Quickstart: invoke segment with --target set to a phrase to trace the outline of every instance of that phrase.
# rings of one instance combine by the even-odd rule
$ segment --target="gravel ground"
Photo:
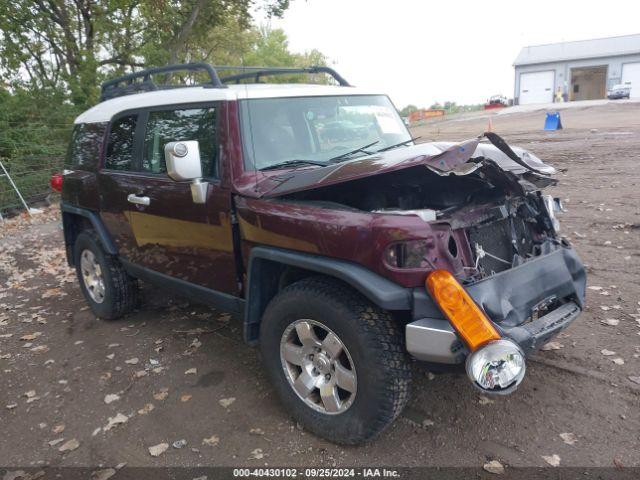
[[[560,466],[597,466],[621,468],[640,465],[640,277],[640,104],[609,105],[563,111],[564,131],[543,133],[544,112],[492,116],[493,129],[512,143],[528,148],[560,169],[561,184],[551,190],[563,199],[568,211],[561,218],[563,231],[574,243],[590,274],[586,312],[555,340],[556,350],[538,352],[528,365],[528,374],[520,389],[512,396],[486,398],[475,391],[463,375],[433,375],[416,365],[411,403],[400,419],[373,443],[358,447],[339,447],[305,432],[288,417],[266,379],[256,350],[242,344],[239,322],[229,316],[144,287],[144,308],[120,321],[108,322],[95,319],[83,301],[73,272],[66,266],[59,221],[53,208],[31,222],[17,218],[0,226],[0,462],[7,467],[75,466],[197,466],[201,465],[252,466],[480,466],[494,459],[507,466],[549,466],[558,455]],[[414,129],[424,139],[459,140],[480,134],[487,126],[487,117],[457,116]],[[154,458],[148,448],[165,443],[168,449]]]

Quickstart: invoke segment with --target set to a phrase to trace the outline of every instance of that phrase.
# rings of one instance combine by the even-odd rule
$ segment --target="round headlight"
[[[489,343],[470,354],[466,362],[466,371],[475,386],[488,393],[506,394],[513,391],[523,379],[526,370],[524,353],[517,344],[509,340],[501,339]]]

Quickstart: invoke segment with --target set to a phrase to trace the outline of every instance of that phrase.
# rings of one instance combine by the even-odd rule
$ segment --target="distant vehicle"
[[[608,90],[607,95],[607,99],[624,99],[622,98],[630,99],[631,85],[627,83],[628,84],[617,84]]]
[[[504,108],[508,105],[508,101],[506,97],[502,95],[492,95],[484,106],[484,109],[487,110],[500,108]]]

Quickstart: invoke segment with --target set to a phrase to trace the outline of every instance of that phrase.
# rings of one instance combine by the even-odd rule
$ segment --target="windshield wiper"
[[[379,140],[363,146],[345,153],[339,155],[329,159],[328,162],[331,163],[344,159],[352,155],[361,152],[369,155],[373,153],[366,151],[366,149],[380,142]]]
[[[271,170],[280,168],[293,167],[304,165],[308,165],[325,166],[328,164],[327,163],[318,161],[302,159],[291,159],[293,160],[288,160],[270,165],[259,169],[259,171]]]
[[[381,152],[387,151],[407,144],[408,143],[419,139],[423,137],[419,136],[418,136],[409,139],[403,142],[398,143],[393,145],[382,148],[383,149],[376,150],[376,153]]]

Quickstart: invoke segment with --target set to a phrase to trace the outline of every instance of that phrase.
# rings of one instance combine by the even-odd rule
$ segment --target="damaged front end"
[[[330,217],[343,223],[319,230],[320,243],[326,250],[317,252],[362,263],[383,276],[409,289],[412,296],[412,319],[406,323],[406,346],[410,354],[418,360],[441,364],[467,364],[467,371],[474,384],[488,393],[507,393],[513,390],[524,376],[526,354],[542,345],[576,318],[583,308],[586,279],[584,269],[572,247],[559,234],[560,226],[555,214],[562,209],[559,201],[542,193],[543,189],[557,182],[549,176],[556,172],[528,151],[510,148],[498,135],[487,133],[488,144],[476,139],[461,143],[434,143],[417,145],[339,164],[270,176],[252,187],[259,197],[297,206],[298,225],[304,217],[302,208],[326,209],[340,213]],[[343,254],[346,247],[335,240],[344,238],[345,224],[352,216],[357,227],[367,219],[368,229],[355,229],[354,241],[367,241],[367,250],[361,244],[351,258]],[[424,286],[440,271],[451,276],[439,293]],[[465,329],[478,332],[478,325],[490,325],[484,331],[489,333],[472,340],[464,334]]]
[[[541,193],[541,189],[554,183],[540,171],[506,172],[485,151],[483,156],[473,156],[469,163],[445,172],[429,167],[435,173],[442,176],[474,174],[505,193],[496,199],[451,206],[436,213],[436,219],[446,220],[453,232],[462,231],[456,238],[456,245],[448,248],[454,257],[458,242],[462,242],[473,265],[467,263],[448,284],[438,286],[433,279],[447,270],[440,270],[431,262],[432,271],[427,275],[428,291],[437,308],[425,307],[430,316],[417,319],[406,326],[408,351],[415,357],[422,360],[441,363],[460,363],[466,359],[466,372],[475,386],[486,393],[506,394],[515,390],[524,377],[526,368],[525,355],[548,341],[577,317],[583,308],[586,279],[584,268],[570,245],[558,235],[560,226],[555,214],[563,208],[558,200]],[[442,311],[445,320],[439,317],[436,310]],[[480,328],[482,324],[490,325],[489,329]],[[507,153],[516,155],[510,148]]]
[[[510,148],[507,152],[519,159],[518,164],[496,146],[473,140],[459,144],[438,143],[417,145],[408,150],[421,152],[411,157],[395,155],[376,156],[323,168],[295,172],[265,179],[262,185],[266,191],[262,196],[302,205],[371,214],[377,243],[387,243],[381,256],[384,275],[403,284],[422,283],[426,272],[437,269],[449,270],[462,282],[471,283],[515,267],[556,248],[562,243],[557,233],[559,225],[555,215],[559,208],[559,201],[541,193],[542,189],[557,182],[548,175],[556,171],[527,152],[527,165]],[[486,134],[498,145],[495,134]]]

